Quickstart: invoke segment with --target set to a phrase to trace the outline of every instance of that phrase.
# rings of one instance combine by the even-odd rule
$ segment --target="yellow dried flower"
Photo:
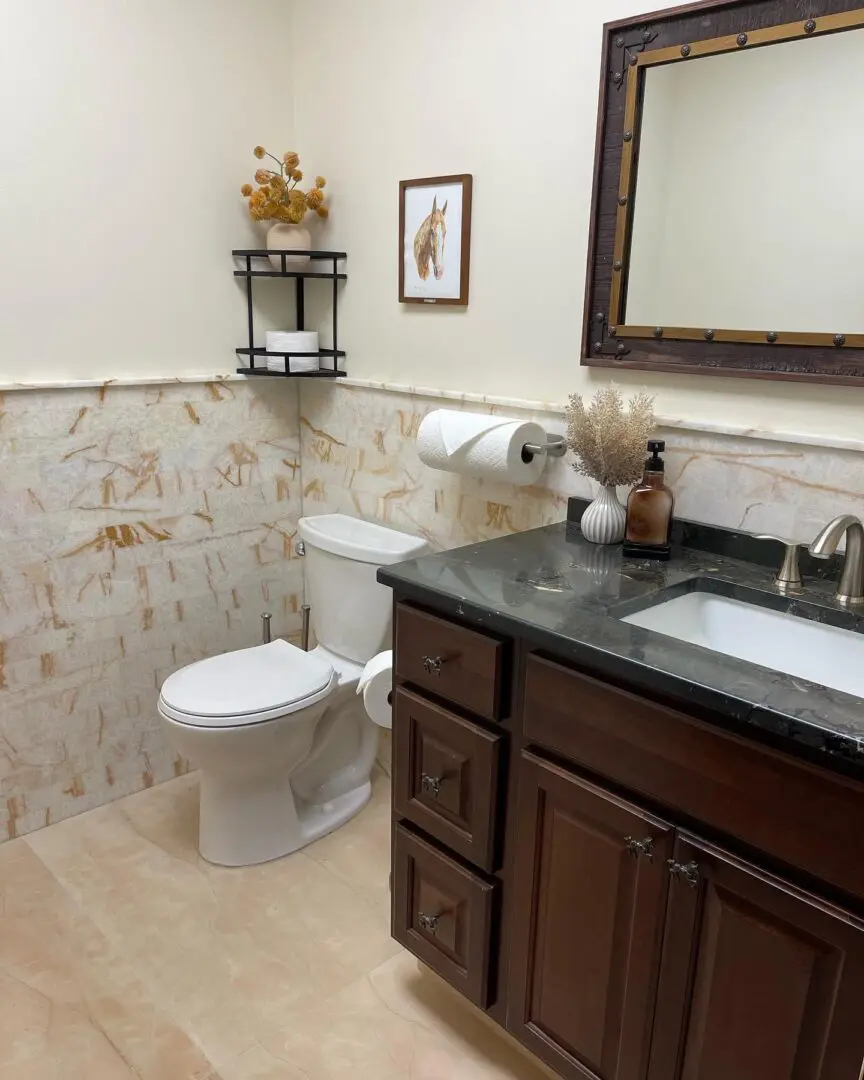
[[[255,157],[259,159],[263,159],[266,153],[265,147],[258,145],[253,149],[253,153]]]
[[[295,181],[298,182],[303,179],[303,175],[302,171],[298,169],[294,169],[290,174],[291,178]]]
[[[283,177],[282,177],[277,174],[273,174],[269,182],[272,189],[276,194],[281,194],[286,189],[286,183]]]
[[[261,190],[252,192],[250,199],[250,205],[262,205],[266,200],[266,194]]]
[[[294,169],[299,163],[299,155],[295,152],[286,152],[283,157],[283,161],[286,167],[290,170]]]
[[[323,204],[324,198],[323,193],[317,188],[313,188],[308,193],[305,200],[308,208],[312,210],[316,210]]]
[[[329,216],[329,209],[325,206],[321,206],[317,208],[316,213],[320,218],[325,219]]]
[[[322,176],[317,176],[315,179],[315,184],[316,188],[323,189],[326,185],[326,179]]]
[[[305,203],[306,198],[304,194],[301,190],[295,188],[288,191],[287,196],[290,203]]]
[[[299,224],[303,219],[305,215],[305,206],[298,203],[291,203],[287,209],[287,214],[289,222],[295,224]]]
[[[254,178],[257,183],[263,185],[268,183],[272,175],[270,171],[262,168],[257,170],[255,173]]]
[[[242,185],[241,190],[241,194],[245,197],[250,197],[253,193],[253,188],[251,184],[246,183]]]

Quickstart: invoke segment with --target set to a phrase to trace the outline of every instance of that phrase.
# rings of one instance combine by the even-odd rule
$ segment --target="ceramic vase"
[[[311,233],[305,226],[283,223],[275,223],[268,229],[266,241],[268,251],[275,251],[289,249],[307,251],[311,249]],[[309,255],[287,255],[285,259],[285,270],[290,271],[297,271],[306,269],[310,261]],[[282,259],[280,255],[272,254],[269,257],[274,270],[282,270]]]
[[[584,512],[581,521],[581,531],[586,540],[598,544],[618,544],[624,539],[626,522],[626,509],[618,500],[615,486],[603,486]]]

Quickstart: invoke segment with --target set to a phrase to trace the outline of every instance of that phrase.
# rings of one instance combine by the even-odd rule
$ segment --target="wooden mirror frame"
[[[758,331],[710,328],[626,326],[619,323],[626,299],[628,257],[638,166],[639,138],[645,71],[659,63],[689,62],[705,56],[864,27],[862,0],[706,0],[604,25],[604,31],[581,361],[587,366],[855,385],[864,385],[864,334],[852,334],[839,327],[835,333],[795,333],[769,328]]]

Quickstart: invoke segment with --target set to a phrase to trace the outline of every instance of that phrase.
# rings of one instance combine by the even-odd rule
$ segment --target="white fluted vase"
[[[626,523],[626,509],[618,500],[615,486],[603,486],[584,512],[581,519],[581,531],[587,541],[598,544],[618,544],[624,539]]]

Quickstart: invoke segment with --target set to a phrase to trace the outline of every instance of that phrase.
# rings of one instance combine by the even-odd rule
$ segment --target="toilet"
[[[419,555],[428,547],[423,539],[338,513],[300,519],[299,531],[305,550],[306,591],[317,646],[307,653],[282,639],[202,660],[171,674],[161,688],[158,710],[173,746],[200,769],[199,850],[204,859],[223,866],[244,866],[271,860],[295,851],[344,824],[365,805],[371,794],[370,774],[376,758],[379,730],[367,715],[356,691],[365,663],[390,644],[392,592],[376,582],[376,568]]]

